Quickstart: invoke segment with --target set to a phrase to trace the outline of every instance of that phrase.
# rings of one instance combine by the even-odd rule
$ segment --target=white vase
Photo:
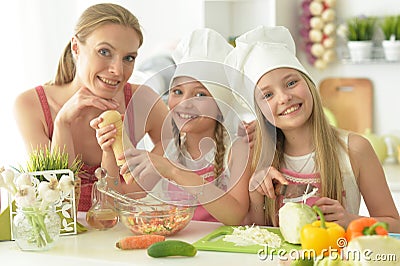
[[[386,60],[391,61],[399,61],[400,59],[400,40],[384,40],[383,42],[382,40],[382,45],[384,52],[384,53]]]
[[[349,50],[350,56],[352,61],[357,62],[368,60],[370,60],[372,56],[373,42],[371,41],[348,41],[347,45]]]

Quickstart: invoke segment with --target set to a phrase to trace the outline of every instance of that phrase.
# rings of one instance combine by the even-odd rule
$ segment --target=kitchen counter
[[[0,260],[2,265],[6,262],[15,265],[53,265],[62,266],[83,265],[87,266],[118,265],[193,265],[241,265],[278,265],[278,260],[272,261],[268,258],[265,260],[260,260],[257,254],[231,253],[225,252],[199,251],[195,257],[182,257],[152,258],[147,255],[146,249],[140,250],[120,250],[115,247],[115,243],[122,238],[133,234],[119,222],[117,226],[106,231],[97,231],[91,229],[87,232],[77,235],[61,236],[57,243],[51,250],[39,252],[33,252],[21,251],[13,241],[0,242]],[[192,243],[221,226],[219,223],[192,221],[187,227],[175,235],[166,239],[178,239]],[[79,213],[78,220],[84,224],[84,213]]]

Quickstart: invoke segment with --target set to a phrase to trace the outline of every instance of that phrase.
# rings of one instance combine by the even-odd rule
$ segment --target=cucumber
[[[196,255],[197,251],[197,249],[191,244],[183,241],[177,240],[166,240],[164,241],[155,243],[148,247],[147,252],[148,255],[155,258],[163,257],[176,256],[183,256],[192,257]]]

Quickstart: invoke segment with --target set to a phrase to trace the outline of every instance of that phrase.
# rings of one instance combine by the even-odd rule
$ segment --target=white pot
[[[399,61],[400,59],[400,40],[384,40],[383,42],[382,40],[382,45],[384,52],[386,60],[391,61]]]
[[[348,41],[348,43],[347,43],[351,59],[356,62],[361,61],[367,60],[371,59],[372,55],[373,43],[372,41]]]

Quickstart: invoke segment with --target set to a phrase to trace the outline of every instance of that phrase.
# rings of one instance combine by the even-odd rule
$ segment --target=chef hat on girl
[[[184,37],[178,44],[175,50],[173,51],[172,56],[176,64],[176,69],[172,78],[170,86],[174,85],[175,78],[180,77],[190,77],[200,82],[205,86],[216,101],[220,110],[223,114],[231,104],[234,98],[228,82],[224,68],[224,61],[227,54],[232,51],[233,47],[229,44],[225,38],[217,32],[208,28],[203,28],[192,31],[189,35]]]
[[[226,56],[225,64],[241,74],[236,73],[228,68],[227,76],[232,88],[238,93],[243,96],[250,106],[254,106],[254,90],[257,83],[264,74],[272,70],[279,68],[291,68],[296,69],[305,74],[312,80],[312,79],[304,67],[299,61],[296,56],[296,52],[295,43],[288,29],[282,26],[269,27],[265,26],[258,26],[258,27],[243,34],[235,40],[237,46]]]

